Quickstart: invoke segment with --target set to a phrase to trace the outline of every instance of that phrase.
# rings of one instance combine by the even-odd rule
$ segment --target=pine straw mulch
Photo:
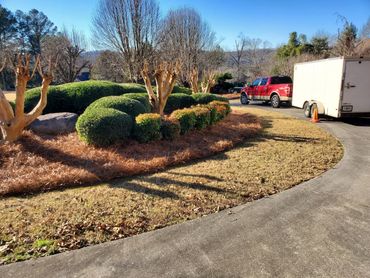
[[[310,122],[298,120],[281,114],[248,107],[238,111],[248,111],[254,115],[243,112],[233,115],[215,128],[226,138],[232,130],[246,139],[236,147],[228,151],[184,165],[169,168],[157,173],[116,180],[97,185],[69,188],[31,195],[0,198],[0,265],[76,249],[103,242],[127,237],[207,215],[231,207],[277,193],[319,175],[335,165],[343,156],[343,148],[335,138]],[[37,178],[29,164],[39,167],[38,175],[52,178],[72,176],[71,171],[87,174],[92,180],[105,174],[118,158],[122,160],[122,153],[113,148],[109,151],[95,150],[91,154],[89,149],[80,144],[73,135],[49,141],[27,133],[27,137],[14,148],[12,159],[7,155],[6,162],[17,166],[11,176],[16,177],[19,169],[23,177],[16,179],[21,182],[30,178],[22,168],[28,169],[33,178]],[[197,132],[184,137],[183,143],[175,142],[171,149],[167,149],[169,154],[179,146],[186,143],[181,156],[173,156],[172,160],[187,158],[195,146],[208,146],[205,138],[197,136]],[[140,168],[148,171],[150,165],[165,165],[166,161],[160,155],[152,160],[146,162],[147,152],[155,153],[154,146],[160,149],[164,148],[165,141],[154,144],[133,146],[142,154]],[[53,157],[47,152],[53,166],[47,167],[44,157],[38,158],[35,154],[45,154],[46,147],[56,149],[59,145],[66,149],[59,150]],[[216,137],[213,145],[217,149],[231,146],[230,141]],[[105,161],[108,157],[111,164],[95,166],[99,171],[93,173],[86,170],[90,166]],[[258,132],[260,119],[264,130],[253,137],[249,128]],[[208,147],[196,151],[199,155],[216,150],[213,148]],[[41,139],[47,146],[40,149],[34,143]],[[202,133],[208,140],[214,131],[208,130]],[[24,158],[20,153],[21,148],[29,153],[30,158]],[[59,161],[61,157],[65,159],[73,159],[67,165]],[[39,159],[40,166],[31,161],[34,158]],[[243,126],[235,131],[230,125]],[[93,158],[95,163],[89,165],[89,157]],[[61,168],[70,172],[63,175]],[[77,169],[74,163],[82,163]],[[75,148],[79,153],[72,153]],[[66,152],[66,157],[59,155]],[[30,145],[25,147],[27,141]]]
[[[261,129],[260,121],[255,116],[242,112],[234,112],[225,119],[219,123],[205,130],[194,131],[171,142],[165,141],[158,141],[141,145],[135,141],[130,141],[108,148],[95,148],[82,143],[78,138],[76,133],[68,135],[52,137],[42,136],[26,131],[22,139],[14,144],[8,144],[0,146],[0,196],[35,192],[53,189],[59,189],[78,185],[95,183],[110,180],[114,178],[130,176],[157,171],[170,165],[174,165],[194,159],[203,158],[228,149],[247,138],[256,135]]]
[[[241,94],[239,93],[230,93],[228,94],[222,94],[221,96],[226,98],[230,100],[239,99],[240,99]]]

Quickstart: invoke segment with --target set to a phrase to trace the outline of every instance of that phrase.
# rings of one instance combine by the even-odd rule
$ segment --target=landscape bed
[[[343,155],[342,145],[333,137],[315,125],[273,112],[269,112],[258,109],[248,108],[248,113],[235,107],[234,112],[229,117],[212,128],[220,130],[226,135],[231,121],[246,120],[249,131],[243,135],[244,141],[235,148],[203,160],[199,160],[183,166],[172,167],[159,173],[122,179],[91,186],[85,186],[53,191],[26,196],[4,197],[0,200],[0,260],[3,264],[80,248],[86,246],[130,236],[199,217],[282,191],[319,175],[336,165]],[[122,155],[114,147],[105,152],[95,148],[94,153],[84,154],[87,148],[83,147],[73,155],[75,161],[64,165],[59,161],[63,156],[57,155],[51,158],[54,167],[45,166],[45,157],[38,161],[38,175],[58,179],[62,175],[67,176],[73,181],[73,176],[83,174],[94,180],[105,174],[103,170],[112,168],[113,165],[102,163],[95,173],[86,170],[88,166],[102,161],[98,160],[91,164],[83,157],[90,156],[113,160]],[[41,140],[47,143],[48,148],[58,148],[66,146],[64,159],[69,158],[75,147],[68,144],[63,145],[63,140],[76,144],[78,150],[80,144],[75,135],[70,135],[54,141],[28,134],[11,150],[15,158],[13,171],[23,173],[22,180],[32,180],[26,171],[32,168],[24,166],[38,154],[45,154],[45,149],[35,146],[35,141]],[[154,164],[164,166],[166,160],[153,150],[155,143],[146,145],[141,155],[141,170],[149,171],[148,165]],[[199,138],[197,134],[210,134],[209,130],[191,133],[183,137],[185,144]],[[190,143],[180,156],[172,156],[172,159],[188,158],[192,151]],[[233,144],[227,139],[217,141],[213,146],[230,148]],[[26,150],[31,157],[16,157],[20,149]],[[258,132],[260,121],[263,127],[263,133],[251,134],[250,128]],[[68,176],[53,169],[71,169]],[[140,151],[143,145],[135,143],[133,151]],[[180,143],[174,142],[171,148],[166,150],[177,149]],[[149,151],[154,158],[150,161],[145,161],[147,156]],[[163,151],[165,147],[159,140],[158,148]],[[208,139],[200,144],[209,145]],[[75,167],[76,162],[85,164]],[[10,189],[3,188],[3,194]],[[196,154],[202,155],[203,150]],[[210,147],[208,151],[215,151]],[[7,173],[15,176],[11,171]]]
[[[80,141],[75,133],[67,135],[53,136],[41,136],[27,131],[19,141],[13,144],[0,145],[0,196],[27,193],[99,182],[117,178],[157,171],[167,166],[184,162],[193,159],[206,157],[229,148],[249,137],[257,134],[261,129],[261,125],[256,117],[247,113],[235,112],[217,124],[204,130],[195,130],[172,141],[156,141],[144,144],[131,140],[106,148],[95,148]]]

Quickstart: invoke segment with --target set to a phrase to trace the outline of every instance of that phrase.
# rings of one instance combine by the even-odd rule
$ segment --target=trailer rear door
[[[340,109],[341,109],[342,113],[370,113],[370,61],[368,60],[356,61],[350,60],[346,61],[345,70],[345,74],[343,86],[343,90],[342,101]]]

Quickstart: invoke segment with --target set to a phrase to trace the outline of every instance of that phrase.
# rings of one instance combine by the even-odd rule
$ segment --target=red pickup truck
[[[256,100],[258,101],[271,102],[271,107],[278,108],[282,102],[286,102],[291,103],[292,97],[292,93],[293,84],[292,79],[288,76],[272,76],[270,77],[266,77],[258,78],[252,82],[252,84],[248,85],[241,90],[241,99],[240,97],[241,104],[248,104],[250,100],[254,101]]]

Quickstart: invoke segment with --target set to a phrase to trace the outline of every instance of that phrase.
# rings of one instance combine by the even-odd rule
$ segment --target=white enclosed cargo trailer
[[[306,116],[310,117],[314,110],[317,109],[320,115],[325,115],[337,118],[352,116],[370,116],[370,58],[348,58],[340,57],[295,64],[294,70],[292,106],[303,108]]]

